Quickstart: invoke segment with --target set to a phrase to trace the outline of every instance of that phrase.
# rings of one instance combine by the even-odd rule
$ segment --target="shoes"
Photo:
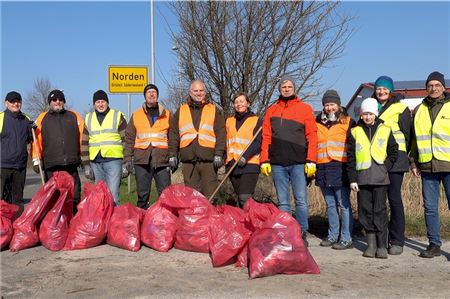
[[[329,238],[322,240],[319,245],[323,247],[329,247],[335,244],[336,243],[338,242],[336,240],[328,239]]]
[[[374,233],[368,233],[367,236],[367,240],[368,246],[364,253],[363,254],[364,257],[373,258],[376,256],[377,245],[376,234]]]
[[[378,258],[383,259],[387,259],[388,257],[388,252],[386,248],[382,247],[381,248],[377,248],[376,251],[375,257]]]
[[[305,247],[309,247],[309,244],[307,240],[307,232],[302,232],[302,238],[304,242]]]
[[[388,253],[391,255],[399,255],[403,253],[403,246],[395,245],[393,245],[389,248]]]
[[[351,240],[349,241],[341,241],[332,245],[332,249],[341,250],[343,250],[353,248],[353,245]]]
[[[440,246],[437,245],[433,243],[430,243],[427,248],[426,250],[422,251],[419,255],[420,257],[427,258],[432,258],[438,256],[442,255],[441,254]]]

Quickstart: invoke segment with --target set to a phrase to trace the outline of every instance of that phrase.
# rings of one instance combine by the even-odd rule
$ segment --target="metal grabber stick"
[[[262,126],[261,126],[250,141],[239,156],[238,158],[233,164],[222,180],[219,184],[215,190],[209,198],[209,202],[212,202],[213,199],[216,194],[222,185],[234,169],[243,155],[253,142],[262,130]]]

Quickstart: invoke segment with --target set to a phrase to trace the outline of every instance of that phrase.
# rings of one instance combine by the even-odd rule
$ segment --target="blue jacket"
[[[27,160],[28,159],[27,144],[32,143],[32,137],[30,121],[22,112],[14,113],[6,109],[4,112],[3,126],[0,134],[1,146],[1,157],[0,162],[1,168],[21,169],[26,168]]]

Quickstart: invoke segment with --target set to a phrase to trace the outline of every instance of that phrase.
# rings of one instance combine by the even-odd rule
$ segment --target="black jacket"
[[[406,152],[400,151],[398,153],[398,158],[389,172],[409,172],[409,164],[408,153],[410,149],[412,138],[412,120],[411,113],[408,107],[399,115],[399,119],[398,123],[401,131],[404,134],[406,146]],[[400,100],[405,97],[402,95],[395,94],[394,93],[395,97],[387,102],[382,108],[380,112],[380,117],[392,104],[400,102]]]
[[[64,110],[60,112],[49,111],[44,117],[41,122],[42,142],[42,152],[44,169],[48,169],[55,166],[78,165],[81,163],[80,152],[80,134],[76,115],[72,111]]]
[[[386,151],[387,153],[387,158],[382,165],[377,164],[372,158],[372,163],[369,169],[358,171],[356,169],[356,157],[355,152],[356,142],[351,134],[348,140],[348,149],[347,154],[348,160],[347,167],[348,175],[350,183],[355,182],[362,185],[385,185],[389,184],[389,180],[387,172],[391,170],[398,156],[398,145],[391,131],[389,138]],[[358,121],[358,126],[362,127],[370,142],[372,140],[377,128],[382,122],[380,119],[376,118],[374,125],[367,125],[361,120]]]
[[[30,121],[22,112],[14,113],[7,109],[4,112],[4,121],[2,130],[0,134],[1,154],[0,164],[1,168],[22,169],[26,167],[28,155],[27,145],[32,142],[32,137]]]
[[[245,152],[244,151],[243,157],[248,161],[251,157],[260,153],[262,135],[260,131],[258,135],[255,139]],[[248,173],[260,173],[260,166],[255,164],[247,164],[243,167],[236,166],[233,171],[231,175],[238,175]],[[236,130],[240,130],[239,129],[248,117],[256,115],[252,112],[248,112],[242,115],[235,114],[236,122]],[[262,125],[262,120],[259,118],[253,132],[253,137]],[[227,173],[231,167],[235,163],[234,158],[226,166]]]

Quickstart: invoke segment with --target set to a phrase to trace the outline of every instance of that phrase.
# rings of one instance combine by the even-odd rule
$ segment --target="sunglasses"
[[[57,98],[54,98],[50,100],[53,102],[57,102],[58,101],[65,102],[65,100]]]

